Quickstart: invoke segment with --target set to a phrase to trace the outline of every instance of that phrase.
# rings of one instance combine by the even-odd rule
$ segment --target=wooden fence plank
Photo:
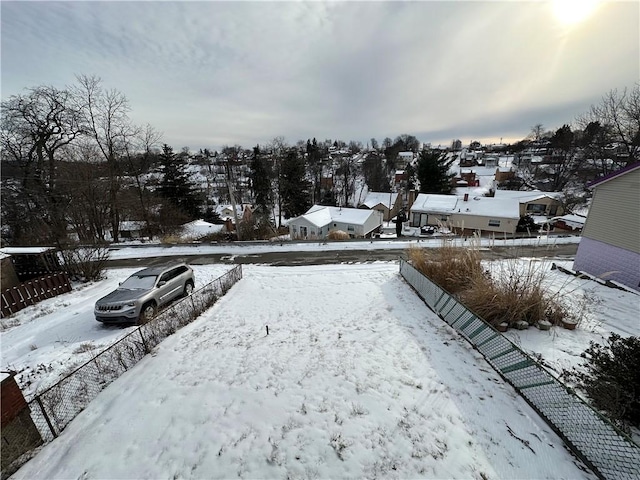
[[[39,302],[46,298],[50,298],[72,290],[72,286],[66,273],[57,273],[59,274],[48,275],[30,280],[19,285],[5,290],[1,292],[0,314],[0,318],[4,318],[28,306]]]

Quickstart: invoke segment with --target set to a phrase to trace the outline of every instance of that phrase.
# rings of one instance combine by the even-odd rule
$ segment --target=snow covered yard
[[[459,478],[593,478],[527,404],[454,331],[432,313],[402,280],[396,263],[302,267],[244,266],[244,278],[206,314],[159,345],[155,351],[104,390],[57,438],[15,474],[14,478]]]
[[[572,276],[557,270],[551,270],[552,261],[542,258],[522,258],[515,260],[508,260],[503,262],[517,262],[519,270],[525,271],[529,268],[540,269],[544,276],[543,284],[548,291],[553,293],[572,311],[582,319],[575,330],[567,330],[561,327],[554,327],[545,332],[532,327],[524,331],[513,329],[508,330],[505,335],[530,354],[539,354],[544,364],[558,375],[564,370],[578,368],[585,361],[580,355],[588,348],[590,340],[604,345],[611,333],[616,333],[624,337],[640,335],[640,294],[608,287],[595,281]],[[572,269],[573,261],[553,260],[556,264],[567,269]],[[501,262],[487,262],[487,267],[491,269],[490,263],[497,265]]]
[[[28,400],[40,389],[46,388],[128,333],[134,327],[105,326],[95,320],[93,312],[95,301],[113,290],[130,275],[142,268],[106,269],[106,280],[84,284],[75,284],[71,292],[49,299],[28,307],[5,319],[0,320],[1,364],[3,371],[13,370],[19,373],[15,378]],[[197,290],[227,272],[231,267],[227,265],[209,265],[203,266],[193,265]]]

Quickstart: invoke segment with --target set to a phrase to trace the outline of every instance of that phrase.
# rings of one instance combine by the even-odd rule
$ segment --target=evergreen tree
[[[307,140],[306,150],[308,167],[313,179],[313,200],[315,203],[319,203],[322,196],[321,185],[324,165],[322,159],[322,153],[320,147],[319,147],[315,138],[312,140]]]
[[[199,218],[200,214],[200,197],[193,183],[186,172],[184,163],[176,158],[172,148],[164,143],[160,159],[163,170],[163,177],[159,188],[159,192],[161,196],[168,200],[171,205],[191,220]]]
[[[420,193],[449,194],[452,188],[451,181],[453,175],[448,173],[451,161],[446,159],[446,154],[434,151],[423,150],[419,156],[417,170],[417,176],[420,183]]]
[[[407,181],[407,190],[414,190],[415,188],[415,184],[416,170],[410,162],[405,169],[407,176],[408,180]]]
[[[389,180],[382,162],[382,158],[376,153],[369,153],[366,157],[363,163],[363,173],[365,181],[370,191],[379,192],[390,192],[390,187]]]
[[[253,150],[251,165],[251,187],[257,209],[260,213],[265,214],[269,212],[272,202],[271,179],[272,175],[266,158],[261,154],[258,144]]]
[[[290,218],[298,216],[306,212],[311,206],[310,184],[305,177],[305,168],[304,161],[300,158],[296,149],[290,148],[284,157],[281,166],[280,194],[282,201],[282,207],[285,218]]]

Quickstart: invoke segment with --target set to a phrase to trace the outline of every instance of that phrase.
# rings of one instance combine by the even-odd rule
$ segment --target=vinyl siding
[[[574,270],[586,272],[603,280],[610,280],[618,282],[640,291],[640,254],[588,238],[582,238],[579,247],[574,263]]]
[[[507,218],[498,216],[490,217],[485,216],[467,215],[453,213],[449,215],[449,221],[445,223],[453,228],[472,230],[487,232],[506,233],[511,234],[515,233],[518,222],[518,219]],[[490,220],[498,220],[501,224],[498,226],[489,225]]]
[[[613,179],[595,187],[594,193],[588,216],[581,236],[640,254],[640,169],[637,169]]]

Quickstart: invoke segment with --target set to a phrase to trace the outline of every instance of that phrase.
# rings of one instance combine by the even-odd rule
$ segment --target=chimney
[[[464,200],[465,202],[468,201],[469,195],[470,194],[466,193],[464,195]]]
[[[407,209],[410,209],[414,202],[415,202],[416,196],[416,191],[414,190],[410,190],[408,196],[408,203],[407,201],[408,206]]]

